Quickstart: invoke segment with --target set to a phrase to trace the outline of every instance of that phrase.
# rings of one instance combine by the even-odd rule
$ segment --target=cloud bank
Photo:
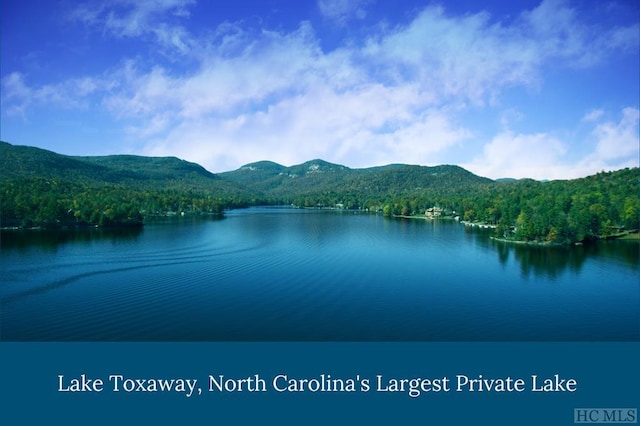
[[[318,157],[355,168],[397,162],[420,164],[458,163],[483,176],[547,178],[576,177],[602,170],[638,165],[638,110],[634,104],[608,113],[621,116],[614,121],[594,105],[584,105],[584,118],[574,124],[591,126],[587,133],[591,150],[578,159],[567,159],[575,140],[553,128],[533,133],[516,132],[505,126],[492,134],[472,126],[464,120],[469,114],[497,108],[505,91],[519,87],[534,93],[543,89],[546,68],[591,67],[606,60],[612,52],[623,53],[638,49],[638,26],[601,28],[580,22],[576,11],[563,1],[549,0],[507,22],[496,21],[486,12],[457,16],[449,15],[442,6],[426,6],[405,26],[376,26],[365,40],[347,42],[332,51],[324,51],[311,23],[302,22],[292,31],[265,28],[241,22],[225,22],[207,31],[191,33],[185,24],[190,16],[191,0],[153,1],[119,1],[81,4],[68,17],[107,37],[140,39],[157,47],[159,60],[127,56],[101,75],[83,76],[39,86],[31,86],[26,75],[16,71],[2,78],[2,99],[7,113],[26,117],[30,108],[45,105],[79,109],[96,103],[123,128],[131,151],[147,155],[172,155],[198,162],[213,171],[231,170],[251,161],[267,159],[289,165]],[[339,23],[364,16],[368,1],[319,0],[320,14]],[[176,66],[175,55],[189,59],[189,67]]]

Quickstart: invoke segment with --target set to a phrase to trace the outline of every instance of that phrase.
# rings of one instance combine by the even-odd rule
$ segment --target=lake
[[[0,332],[3,341],[640,341],[640,244],[632,241],[608,241],[592,245],[550,248],[511,245],[490,240],[488,231],[468,228],[449,220],[388,219],[378,215],[348,212],[265,207],[228,211],[224,219],[176,218],[150,221],[141,229],[92,229],[69,231],[3,231],[0,256],[1,286]]]

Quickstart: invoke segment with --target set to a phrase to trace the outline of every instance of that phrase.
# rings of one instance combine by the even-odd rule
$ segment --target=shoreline
[[[583,244],[580,242],[576,242],[574,243],[570,242],[564,243],[560,243],[533,241],[516,240],[490,236],[490,239],[494,241],[519,245],[535,246],[540,247],[559,247]]]
[[[435,218],[428,217],[423,215],[391,215],[390,217],[394,218],[411,219],[426,220],[430,221],[447,220],[457,220],[453,217],[449,216],[442,216]]]
[[[136,222],[134,223],[116,223],[105,225],[97,225],[93,224],[73,226],[66,225],[56,226],[44,226],[22,227],[15,226],[11,227],[0,227],[0,231],[14,231],[18,232],[31,231],[67,231],[82,230],[105,229],[120,229],[141,228],[145,227],[143,222]]]
[[[478,227],[482,229],[496,229],[498,225],[484,223],[482,222],[478,222],[460,221],[460,223],[466,226],[473,227]]]
[[[490,236],[490,239],[495,241],[514,244],[544,247],[580,246],[585,244],[596,243],[603,241],[607,241],[620,240],[625,241],[640,242],[640,233],[636,230],[632,230],[617,234],[606,236],[600,236],[591,240],[581,241],[571,241],[563,243],[559,242],[537,241],[526,241]]]

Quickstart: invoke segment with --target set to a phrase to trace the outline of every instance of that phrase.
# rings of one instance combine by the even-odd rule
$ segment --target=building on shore
[[[435,219],[440,217],[441,215],[442,217],[442,209],[439,207],[434,206],[430,208],[426,209],[425,214],[426,217],[431,219]]]

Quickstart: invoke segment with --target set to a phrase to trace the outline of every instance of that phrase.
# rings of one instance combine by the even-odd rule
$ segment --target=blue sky
[[[639,73],[640,6],[637,1],[567,1],[557,0],[506,2],[385,0],[249,1],[159,0],[1,1],[1,139],[14,144],[35,146],[70,155],[134,154],[177,157],[200,163],[212,172],[230,171],[252,161],[269,160],[291,165],[318,158],[356,168],[394,163],[429,165],[458,164],[481,176],[550,179],[574,178],[608,170],[639,166]]]

